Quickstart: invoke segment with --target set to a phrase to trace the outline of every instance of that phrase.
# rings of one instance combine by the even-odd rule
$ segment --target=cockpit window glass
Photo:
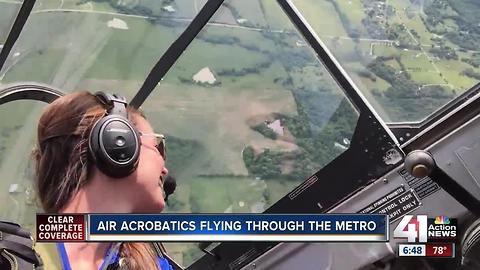
[[[137,92],[153,66],[174,40],[180,35],[205,2],[197,0],[195,5],[190,0],[162,1],[109,1],[37,0],[27,22],[0,73],[1,84],[24,81],[48,84],[66,91],[85,89],[92,91],[102,90],[120,93],[130,98]]]
[[[171,212],[256,213],[264,211],[313,174],[348,149],[358,118],[358,113],[308,45],[296,31],[276,1],[236,0],[227,0],[187,49],[141,107],[156,129],[165,134],[168,142],[168,154],[167,167],[178,179],[178,192],[171,196],[167,209]],[[183,244],[168,246],[172,254],[179,263],[186,266],[203,254],[197,247]]]
[[[480,51],[477,46],[480,41],[480,19],[478,15],[480,8],[480,2],[475,0],[381,0],[377,1],[361,0],[293,0],[292,2],[346,70],[384,120],[391,122],[409,122],[420,121],[480,81]]]
[[[33,171],[31,155],[33,148],[36,131],[36,127],[41,110],[47,104],[34,101],[15,101],[0,106],[0,211],[0,218],[19,223],[33,232],[35,228],[35,215],[38,211],[36,194],[33,184]]]
[[[19,10],[23,2],[24,1],[20,1],[12,0],[13,1],[7,0],[9,1],[1,1],[0,4],[0,51],[1,51],[10,31],[12,27]]]

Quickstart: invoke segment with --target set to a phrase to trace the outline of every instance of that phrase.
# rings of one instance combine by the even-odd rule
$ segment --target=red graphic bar
[[[86,220],[84,215],[80,214],[66,214],[62,215],[54,214],[37,214],[37,225],[36,229],[38,242],[59,242],[82,241],[86,240],[85,234],[86,228]]]
[[[452,258],[456,256],[455,255],[454,243],[429,243],[427,244],[426,245],[426,256],[429,257],[448,257]]]

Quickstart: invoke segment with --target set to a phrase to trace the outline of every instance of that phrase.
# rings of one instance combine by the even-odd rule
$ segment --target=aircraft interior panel
[[[430,147],[430,151],[433,155],[437,166],[443,170],[473,195],[480,200],[480,168],[479,164],[480,142],[480,116],[477,116],[459,128],[452,134],[439,141]]]
[[[429,216],[435,216],[444,215],[458,219],[461,226],[459,232],[462,238],[466,228],[472,221],[472,216],[470,211],[450,194],[439,186],[432,177],[416,178],[405,170],[404,164],[403,164],[381,177],[375,182],[332,209],[329,213],[365,213],[369,206],[381,205],[381,199],[397,197],[399,200],[392,200],[391,209],[383,212],[389,214],[391,226],[389,243],[352,244],[348,243],[316,243],[310,244],[284,243],[273,249],[246,266],[243,270],[258,269],[289,269],[297,264],[316,265],[317,269],[367,269],[393,258],[398,251],[398,243],[403,241],[393,238],[393,232],[403,215],[425,214]],[[480,115],[477,116],[463,124],[439,141],[426,149],[431,153],[438,167],[442,169],[465,189],[476,195],[478,191],[477,177],[480,169],[477,165],[480,158],[480,152],[478,148],[480,141]],[[461,256],[462,243],[458,242],[457,258]]]

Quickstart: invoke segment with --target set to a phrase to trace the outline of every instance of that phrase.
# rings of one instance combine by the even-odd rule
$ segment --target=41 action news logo
[[[415,217],[412,215],[405,215],[397,226],[394,231],[394,238],[407,239],[408,242],[422,242],[455,241],[457,234],[457,219],[450,219],[445,216],[438,216],[435,218],[428,218],[427,215],[418,215]]]

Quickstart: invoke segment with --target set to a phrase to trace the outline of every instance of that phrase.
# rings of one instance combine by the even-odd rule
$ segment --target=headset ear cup
[[[134,172],[138,164],[140,148],[140,140],[139,135],[135,128],[126,118],[116,115],[109,115],[97,121],[91,131],[89,138],[89,155],[94,163],[105,174],[114,178],[122,178],[127,176]]]
[[[89,145],[89,157],[91,158],[92,162],[98,166],[100,166],[98,160],[97,155],[98,157],[98,151],[100,147],[99,144],[99,130],[102,125],[103,125],[104,121],[101,121],[105,118],[102,118],[97,121],[94,125],[91,131],[90,131],[88,147]]]
[[[103,155],[103,154],[100,148],[100,129],[104,126],[106,118],[106,117],[103,118],[98,120],[95,124],[91,131],[89,138],[89,156],[98,169],[108,176],[112,176],[110,170],[105,162],[104,163],[105,158],[101,156]]]

